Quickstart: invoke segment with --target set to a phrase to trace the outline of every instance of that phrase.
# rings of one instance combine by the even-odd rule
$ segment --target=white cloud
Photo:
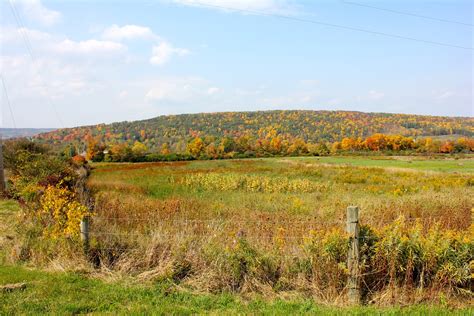
[[[188,6],[202,7],[210,9],[214,9],[224,11],[242,10],[241,13],[252,14],[251,11],[282,14],[295,14],[297,11],[295,7],[289,4],[289,2],[284,0],[214,0],[172,0],[172,2]]]
[[[372,100],[379,100],[381,99],[386,95],[382,92],[381,92],[374,90],[370,90],[368,94],[368,98]]]
[[[145,97],[147,101],[162,102],[171,102],[173,103],[180,102],[184,103],[193,102],[197,99],[207,98],[210,94],[217,92],[218,88],[210,85],[208,81],[198,77],[173,77],[171,78],[163,78],[155,80],[150,83],[150,87]]]
[[[55,24],[60,21],[62,16],[60,12],[52,10],[47,8],[42,4],[40,0],[22,0],[17,2],[20,3],[22,10],[25,14],[27,18],[38,22],[46,26],[51,26]]]
[[[152,56],[150,59],[150,63],[153,65],[158,65],[160,66],[164,64],[170,60],[173,55],[182,56],[189,54],[189,51],[186,49],[173,47],[170,43],[166,42],[162,42],[158,45],[153,47],[152,52]]]
[[[115,24],[110,27],[105,29],[102,34],[102,37],[105,39],[117,41],[125,40],[138,39],[148,39],[157,40],[160,38],[154,34],[152,30],[148,27],[136,25],[129,25],[119,26]]]
[[[22,37],[25,35],[31,41],[48,41],[52,39],[52,36],[48,33],[24,27],[22,28],[17,28],[6,26],[0,26],[0,44],[15,43],[20,43],[24,46],[24,41]]]
[[[78,54],[91,56],[115,53],[124,51],[128,48],[121,43],[110,41],[103,41],[94,39],[90,39],[82,41],[75,41],[67,38],[55,36],[49,33],[40,31],[33,29],[23,28],[1,27],[0,30],[0,44],[10,49],[19,48],[24,51],[25,47],[23,36],[27,37],[29,42],[34,49],[33,54],[36,55],[40,55],[45,52],[50,53],[50,52],[64,54]]]
[[[92,39],[83,41],[74,41],[66,39],[54,45],[54,50],[60,53],[85,54],[102,54],[115,53],[123,51],[127,48],[122,44],[110,41],[101,41]]]
[[[128,92],[127,90],[122,90],[119,94],[119,98],[123,98],[127,97],[129,93]]]
[[[445,91],[441,93],[436,96],[437,99],[444,99],[449,98],[455,96],[455,93],[451,91]]]
[[[175,47],[170,43],[162,39],[152,31],[149,27],[137,25],[128,25],[120,26],[115,24],[105,29],[102,33],[102,38],[107,40],[118,41],[138,39],[145,39],[150,40],[156,43],[152,48],[152,55],[149,60],[152,65],[158,65],[160,66],[166,63],[171,59],[173,55],[182,56],[189,54],[189,50]]]
[[[219,88],[215,87],[211,87],[207,90],[207,94],[212,95],[213,95],[219,92],[220,90]]]
[[[73,63],[67,63],[58,59],[37,57],[34,62],[27,56],[0,56],[0,67],[5,75],[6,81],[10,82],[11,96],[12,100],[33,100],[44,104],[44,97],[50,98],[54,100],[74,96],[76,97],[84,95],[91,91],[93,84],[87,77],[87,71],[85,67],[80,67]]]

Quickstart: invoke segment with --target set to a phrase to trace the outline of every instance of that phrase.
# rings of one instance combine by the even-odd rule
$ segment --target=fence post
[[[347,265],[349,273],[348,280],[348,300],[350,304],[356,305],[360,303],[360,286],[359,259],[359,207],[355,206],[349,206],[347,209],[347,221],[346,230],[349,236],[350,243],[348,252]]]
[[[82,246],[83,244],[84,253],[87,254],[89,250],[89,218],[88,216],[81,218],[80,227],[80,231]]]

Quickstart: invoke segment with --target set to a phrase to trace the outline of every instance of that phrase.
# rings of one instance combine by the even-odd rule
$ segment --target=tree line
[[[416,139],[399,135],[388,135],[377,133],[365,138],[357,137],[345,137],[341,141],[329,142],[325,141],[315,142],[306,141],[302,138],[289,135],[280,135],[274,131],[261,137],[254,137],[247,135],[234,137],[198,136],[191,138],[182,150],[173,150],[169,143],[163,143],[158,150],[151,150],[142,142],[106,144],[97,137],[88,137],[86,150],[83,154],[87,160],[99,162],[135,162],[189,160],[198,159],[202,160],[213,159],[247,158],[281,156],[321,156],[350,153],[416,154],[437,154],[470,153],[474,152],[474,138],[460,137],[453,140],[442,140],[429,137]],[[77,150],[71,143],[64,151],[64,155],[71,157],[79,154]]]

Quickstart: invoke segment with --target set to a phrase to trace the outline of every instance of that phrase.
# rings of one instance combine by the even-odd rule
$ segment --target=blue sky
[[[2,127],[65,127],[117,121],[143,119],[165,114],[228,111],[282,109],[347,110],[458,116],[473,116],[473,50],[444,46],[293,20],[298,19],[309,20],[470,48],[473,44],[473,7],[471,1],[375,1],[353,0],[357,5],[337,0],[329,1],[239,0],[111,1],[15,1],[1,0],[0,66],[13,114],[13,120],[2,90]],[[359,4],[458,22],[445,22],[366,7]],[[30,43],[33,59],[29,54],[24,38]],[[14,19],[13,10],[18,11],[19,19]],[[281,18],[276,16],[288,16],[294,19]]]

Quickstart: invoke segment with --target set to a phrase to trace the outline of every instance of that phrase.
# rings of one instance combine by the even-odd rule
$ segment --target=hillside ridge
[[[38,140],[53,144],[76,143],[84,143],[91,138],[96,138],[101,142],[108,144],[142,142],[150,149],[160,148],[165,143],[176,150],[184,146],[189,140],[199,136],[215,138],[248,136],[252,138],[258,138],[276,134],[284,136],[297,137],[310,142],[317,142],[326,141],[330,142],[339,141],[346,137],[366,137],[376,133],[380,133],[405,136],[409,137],[432,136],[440,137],[453,135],[469,137],[474,137],[474,118],[403,114],[347,111],[309,110],[271,110],[263,111],[221,112],[189,114],[163,115],[148,119],[133,121],[126,121],[61,129],[35,136]]]

